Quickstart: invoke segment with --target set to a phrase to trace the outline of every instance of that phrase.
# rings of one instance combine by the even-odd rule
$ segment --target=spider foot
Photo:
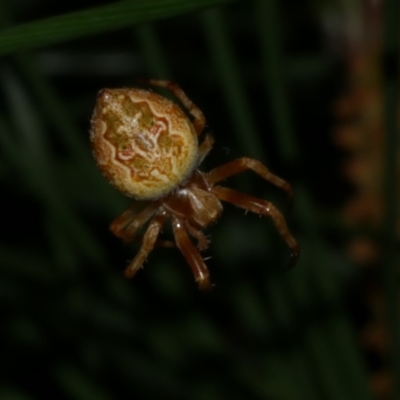
[[[133,277],[140,268],[141,267],[134,269],[129,266],[124,270],[123,274],[125,278],[129,279],[133,278]]]
[[[143,268],[143,265],[146,260],[145,256],[143,253],[139,252],[139,253],[131,262],[126,268],[123,272],[123,274],[125,278],[129,279],[133,278],[136,273],[142,268]]]
[[[290,259],[287,266],[286,267],[286,271],[290,271],[296,264],[298,260],[300,253],[300,247],[298,243],[296,241],[295,245],[292,246],[291,249]]]
[[[212,286],[210,283],[209,275],[208,274],[197,278],[196,281],[200,290],[205,291],[210,290]]]
[[[285,182],[284,186],[281,188],[287,193],[288,197],[289,203],[287,207],[288,213],[291,214],[293,213],[294,203],[294,192],[293,188],[289,183]]]
[[[291,202],[293,201],[294,195],[292,186],[287,182],[284,182],[281,188],[282,188],[282,190],[286,192]]]

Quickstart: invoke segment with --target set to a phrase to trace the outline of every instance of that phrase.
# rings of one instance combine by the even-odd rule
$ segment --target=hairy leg
[[[137,230],[139,230],[157,211],[160,206],[161,202],[156,201],[151,203],[141,211],[139,213],[132,207],[131,207],[113,221],[110,226],[110,229],[113,234],[121,239],[127,243],[131,242],[135,238]]]
[[[202,143],[199,145],[198,152],[199,156],[198,165],[200,165],[209,152],[211,150],[214,143],[214,139],[212,135],[211,134],[207,134],[204,139]]]
[[[174,241],[170,240],[157,239],[155,243],[154,242],[154,247],[173,248],[177,247],[176,246],[176,244]],[[133,238],[132,237],[132,241],[137,242],[143,242],[143,239],[144,235],[140,234],[135,234]]]
[[[195,129],[198,136],[203,132],[205,125],[206,121],[204,115],[200,109],[192,102],[181,88],[177,84],[170,81],[162,80],[144,80],[143,82],[156,86],[164,87],[172,92],[181,102],[188,111],[194,118],[193,125]]]
[[[260,162],[250,158],[245,157],[234,160],[216,168],[205,174],[207,180],[211,185],[237,174],[250,169],[267,181],[287,192],[290,197],[294,194],[290,184],[281,178],[269,171],[269,169]]]
[[[198,283],[200,290],[208,289],[210,285],[209,276],[208,270],[199,252],[193,244],[190,239],[187,232],[184,222],[176,217],[172,217],[172,222],[173,230],[177,246],[180,250],[184,256],[192,270],[196,281]]]
[[[187,221],[186,220],[185,225],[185,226],[190,235],[194,237],[198,242],[197,246],[200,251],[206,250],[208,247],[208,241],[207,239],[201,230],[194,227]]]
[[[132,278],[136,273],[142,266],[148,255],[152,250],[154,246],[158,236],[167,218],[166,214],[157,214],[151,221],[144,235],[141,247],[139,251],[133,260],[125,270],[124,273],[125,277]]]
[[[291,250],[291,260],[288,267],[289,269],[293,267],[297,261],[300,250],[299,246],[295,238],[293,237],[288,228],[285,220],[281,212],[270,202],[250,196],[241,193],[225,187],[215,186],[211,190],[220,200],[228,202],[251,212],[271,217],[273,222],[279,233]]]

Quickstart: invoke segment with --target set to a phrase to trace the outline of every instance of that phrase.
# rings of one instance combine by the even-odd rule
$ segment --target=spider
[[[133,199],[149,201],[148,205],[138,213],[131,207],[111,223],[110,229],[114,235],[126,242],[141,238],[141,247],[133,260],[123,272],[127,278],[132,278],[142,266],[154,246],[178,247],[189,264],[200,289],[206,289],[210,287],[209,273],[200,252],[208,248],[208,240],[202,232],[221,215],[223,209],[221,201],[230,203],[254,213],[271,217],[279,233],[290,248],[292,265],[296,262],[300,249],[296,240],[289,231],[282,213],[270,202],[244,194],[216,184],[221,181],[246,170],[252,170],[262,178],[292,195],[291,185],[272,173],[259,161],[248,158],[239,158],[216,168],[205,174],[197,169],[213,146],[213,137],[208,133],[199,145],[198,140],[205,127],[205,118],[201,110],[192,102],[178,85],[170,81],[148,80],[147,84],[165,88],[173,94],[185,108],[153,91],[138,88],[104,89],[99,92],[91,123],[90,137],[94,156],[104,176],[120,191]],[[171,221],[175,242],[158,240],[158,236],[167,220]],[[148,226],[142,237],[137,233],[147,222]],[[197,240],[197,247],[191,242],[190,236]]]

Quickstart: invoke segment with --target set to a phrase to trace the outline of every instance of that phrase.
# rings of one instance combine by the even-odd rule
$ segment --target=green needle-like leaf
[[[138,23],[152,21],[198,10],[208,7],[215,7],[233,0],[155,0],[151,1],[145,0],[130,0],[86,10],[37,21],[6,29],[0,35],[0,56],[22,50],[36,48],[89,35],[127,27]]]

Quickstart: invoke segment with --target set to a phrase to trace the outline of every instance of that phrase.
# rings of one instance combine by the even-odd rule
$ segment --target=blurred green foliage
[[[338,61],[325,49],[315,13],[309,3],[268,1],[184,0],[125,1],[108,4],[86,0],[77,7],[43,0],[33,4],[21,0],[0,5],[0,21],[9,27],[0,32],[0,102],[0,174],[3,211],[0,250],[0,297],[2,310],[0,400],[52,398],[86,400],[138,398],[181,399],[232,399],[327,400],[370,399],[365,362],[346,308],[346,289],[354,273],[341,248],[342,241],[329,239],[321,215],[335,216],[346,192],[335,179],[334,154],[325,138],[329,132],[329,103],[336,93],[329,83]],[[289,223],[302,245],[302,255],[294,271],[283,273],[290,254],[269,221],[226,206],[222,219],[208,231],[212,245],[206,256],[215,288],[209,293],[199,293],[187,265],[177,250],[156,249],[143,269],[131,282],[124,279],[121,272],[137,250],[137,245],[124,246],[108,232],[108,224],[129,205],[129,200],[116,192],[101,176],[94,164],[88,140],[88,127],[97,91],[103,87],[131,86],[142,77],[174,79],[203,110],[217,145],[204,163],[204,170],[243,155],[257,158],[294,184],[296,196]],[[249,173],[227,184],[273,201],[284,210],[291,208],[282,194]],[[336,189],[327,202],[322,191]]]

